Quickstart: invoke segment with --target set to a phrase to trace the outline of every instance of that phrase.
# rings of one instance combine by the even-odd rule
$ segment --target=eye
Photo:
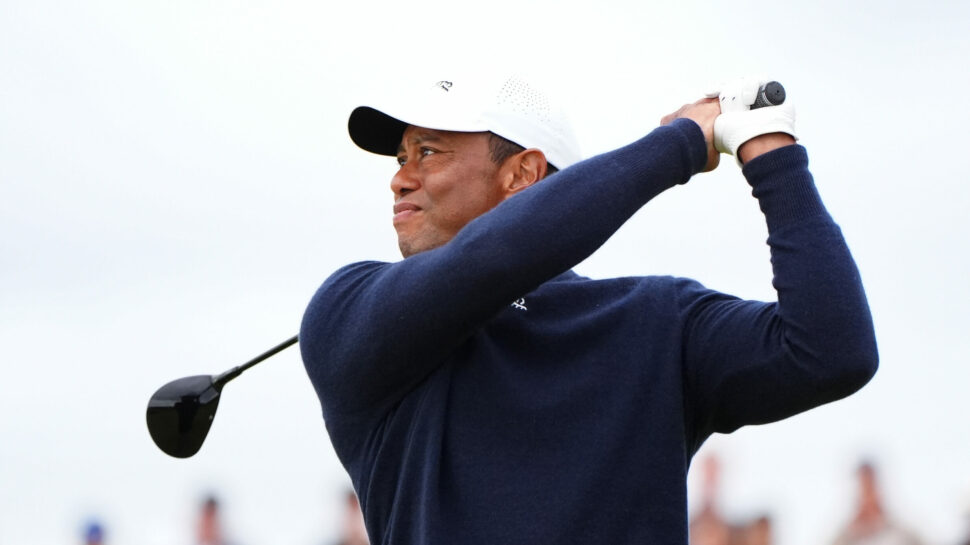
[[[437,150],[427,147],[420,147],[419,150],[419,154],[421,158],[429,156],[437,153]],[[407,162],[407,158],[408,158],[406,154],[401,154],[403,155],[398,156],[396,160],[399,166],[399,167],[403,167]]]

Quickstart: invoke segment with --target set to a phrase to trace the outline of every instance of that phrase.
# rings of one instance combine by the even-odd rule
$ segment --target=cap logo
[[[445,91],[449,91],[453,84],[452,82],[443,80],[444,81],[439,81],[434,85],[441,88]]]

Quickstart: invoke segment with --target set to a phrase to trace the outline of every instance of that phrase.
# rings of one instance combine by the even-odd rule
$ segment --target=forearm
[[[705,164],[706,152],[702,131],[689,120],[658,129],[636,143],[577,164],[516,195],[467,225],[452,241],[438,248],[415,255],[397,263],[370,267],[361,279],[325,283],[308,309],[300,336],[304,359],[315,384],[352,378],[357,387],[332,392],[337,404],[349,411],[368,406],[410,389],[441,363],[469,334],[508,304],[588,257],[646,202],[670,186],[685,182]]]

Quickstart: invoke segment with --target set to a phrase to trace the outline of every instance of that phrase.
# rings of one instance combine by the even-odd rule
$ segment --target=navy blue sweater
[[[774,421],[853,393],[874,375],[877,359],[872,323],[859,275],[840,232],[820,202],[801,146],[784,147],[750,161],[743,170],[767,220],[778,303],[747,301],[713,291],[689,279],[652,276],[591,281],[569,270],[596,250],[647,201],[702,169],[706,156],[703,135],[695,123],[681,119],[624,148],[589,159],[553,175],[471,222],[448,244],[395,263],[365,262],[343,267],[325,282],[308,305],[299,336],[306,369],[319,397],[332,443],[360,498],[370,538],[374,544],[686,544],[686,477],[691,457],[712,432],[730,432],[743,425]]]

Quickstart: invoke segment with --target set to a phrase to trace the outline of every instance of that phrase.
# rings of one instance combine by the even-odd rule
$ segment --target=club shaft
[[[219,390],[225,384],[239,375],[246,370],[255,365],[297,343],[298,341],[298,336],[294,336],[245,363],[226,372],[213,379],[214,386]]]

